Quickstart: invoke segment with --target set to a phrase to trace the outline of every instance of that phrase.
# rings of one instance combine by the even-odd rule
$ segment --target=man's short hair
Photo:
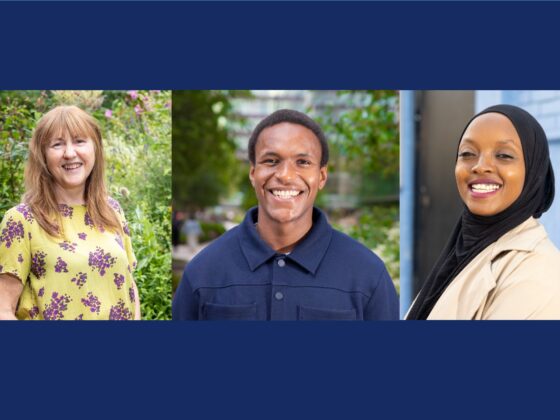
[[[320,167],[323,167],[327,165],[329,157],[329,153],[328,146],[324,132],[321,128],[315,121],[305,114],[294,110],[286,109],[281,109],[271,114],[265,118],[255,127],[249,140],[248,149],[248,153],[251,164],[255,165],[255,150],[259,135],[264,129],[284,122],[301,125],[307,128],[313,132],[319,141],[321,148],[321,156]]]

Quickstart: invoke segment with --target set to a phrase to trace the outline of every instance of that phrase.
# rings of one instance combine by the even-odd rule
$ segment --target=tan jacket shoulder
[[[531,218],[507,233],[483,251],[461,271],[444,292],[427,319],[560,319],[560,252],[551,242],[543,226],[535,218]]]

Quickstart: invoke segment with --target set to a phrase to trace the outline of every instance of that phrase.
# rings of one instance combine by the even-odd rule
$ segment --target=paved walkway
[[[182,244],[177,246],[173,248],[172,255],[172,259],[177,260],[183,261],[186,263],[192,259],[196,254],[206,247],[209,243],[199,244],[196,248],[192,248],[187,245]]]

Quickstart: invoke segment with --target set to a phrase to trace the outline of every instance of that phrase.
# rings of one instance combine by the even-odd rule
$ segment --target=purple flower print
[[[101,304],[98,298],[90,292],[89,291],[87,295],[87,299],[82,297],[81,301],[90,311],[99,314],[100,310],[100,306]]]
[[[81,314],[77,316],[74,320],[78,321],[79,320],[83,320],[83,314]]]
[[[84,284],[86,283],[87,279],[87,274],[82,272],[80,272],[74,276],[71,280],[71,282],[75,283],[78,287],[79,288],[81,289]]]
[[[89,252],[89,258],[88,263],[92,270],[97,269],[101,276],[105,275],[106,271],[105,270],[113,266],[115,262],[116,258],[112,257],[110,253],[105,253],[103,249],[97,246],[95,252]]]
[[[38,295],[39,297],[43,297],[44,295],[44,287],[43,287],[39,289]]]
[[[19,263],[23,263],[24,260],[22,254],[20,254],[22,253],[18,254],[18,261]]]
[[[57,262],[55,266],[55,272],[59,273],[63,272],[67,273],[68,271],[67,267],[67,263],[59,257],[57,257]]]
[[[31,210],[30,206],[26,204],[21,204],[16,207],[17,211],[22,214],[27,222],[32,223],[33,223],[34,219]]]
[[[132,315],[131,311],[127,308],[125,308],[124,300],[120,299],[119,299],[116,305],[112,306],[111,306],[109,319],[112,320],[128,320],[132,319]]]
[[[6,226],[2,231],[0,238],[0,243],[4,242],[7,248],[10,248],[12,244],[15,240],[19,241],[24,238],[24,229],[23,224],[19,221],[15,222],[11,216],[8,220]]]
[[[29,315],[31,319],[35,319],[38,316],[39,312],[39,308],[37,306],[33,306],[29,311]]]
[[[135,292],[133,287],[130,287],[129,290],[129,294],[130,300],[133,304],[135,301]]]
[[[58,207],[60,214],[64,217],[70,218],[71,219],[73,215],[73,209],[72,207],[65,204],[59,204]]]
[[[123,223],[123,231],[126,235],[130,237],[130,232],[128,224],[125,220]]]
[[[46,305],[45,309],[43,312],[44,319],[49,320],[60,320],[64,318],[64,311],[67,311],[68,305],[72,300],[68,295],[64,294],[59,295],[58,292],[53,292],[52,294],[50,303]]]
[[[89,214],[90,213],[86,211],[84,218],[84,222],[86,226],[88,226],[92,228],[94,227],[94,224]]]
[[[117,287],[118,290],[122,289],[121,288],[124,283],[125,279],[124,275],[116,273],[114,273],[114,282]]]
[[[31,255],[31,260],[32,258],[31,265],[31,271],[35,276],[38,279],[46,275],[45,262],[46,253],[39,251],[36,253]]]
[[[120,235],[116,235],[118,236],[115,236],[115,240],[120,247],[124,250],[124,245],[122,239]]]
[[[78,235],[79,239],[84,240],[86,240],[87,236],[86,233],[80,232],[82,233],[78,233]]]
[[[122,214],[122,210],[119,203],[114,199],[110,197],[109,196],[108,201],[109,205],[117,212]]]
[[[58,244],[63,249],[70,252],[75,253],[76,247],[77,247],[77,243],[72,243],[68,241],[64,241]]]

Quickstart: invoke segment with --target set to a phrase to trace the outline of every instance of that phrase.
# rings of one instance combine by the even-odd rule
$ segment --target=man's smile
[[[301,195],[305,191],[298,189],[273,189],[268,189],[268,191],[276,198],[283,200],[291,200]]]

